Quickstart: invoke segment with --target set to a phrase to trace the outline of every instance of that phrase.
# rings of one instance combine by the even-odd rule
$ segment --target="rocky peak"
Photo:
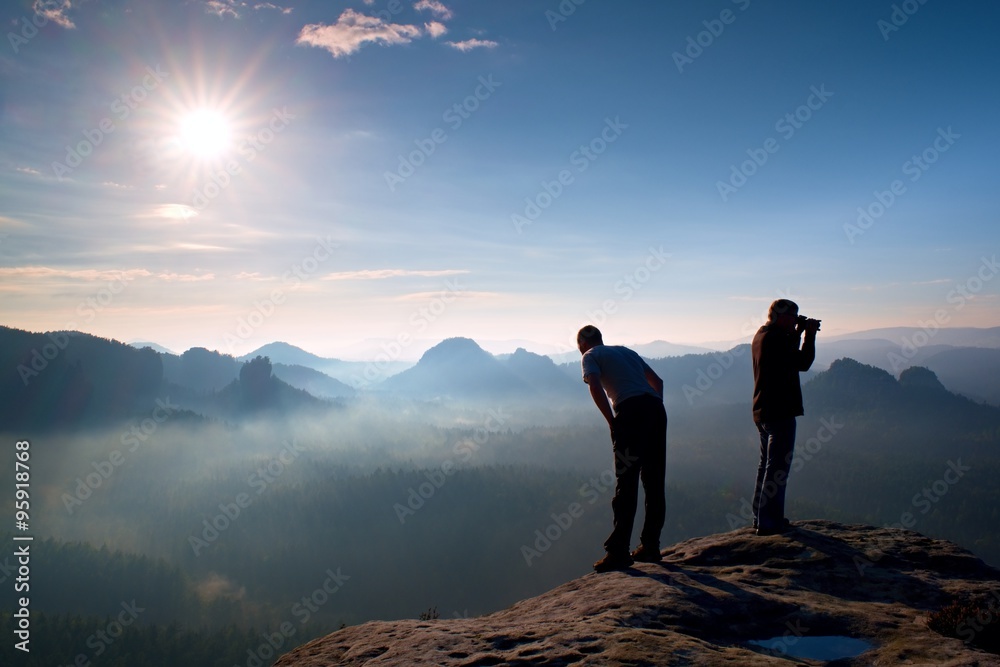
[[[476,618],[371,622],[341,630],[303,645],[278,659],[276,666],[314,667],[336,665],[650,665],[788,665],[792,664],[883,665],[1000,665],[1000,656],[978,650],[959,638],[946,637],[927,626],[931,614],[956,600],[988,599],[995,618],[1000,607],[1000,573],[954,544],[909,531],[815,520],[796,522],[793,533],[758,538],[748,528],[689,540],[665,549],[662,564],[638,564],[623,572],[589,574],[499,612]],[[974,635],[977,619],[969,618],[965,629]]]

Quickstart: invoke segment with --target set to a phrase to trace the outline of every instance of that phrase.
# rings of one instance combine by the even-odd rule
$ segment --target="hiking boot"
[[[782,534],[794,531],[795,529],[787,519],[783,519],[782,522],[774,526],[764,527],[758,526],[755,533],[758,536],[766,536]]]
[[[603,572],[626,569],[634,563],[633,559],[628,553],[618,554],[607,553],[602,559],[593,564],[594,571]]]
[[[649,548],[645,545],[641,545],[631,553],[631,557],[637,562],[652,563],[660,562],[662,558],[661,554],[658,548]]]

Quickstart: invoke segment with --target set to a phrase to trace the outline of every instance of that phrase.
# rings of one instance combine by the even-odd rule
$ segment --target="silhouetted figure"
[[[799,373],[809,369],[815,357],[815,340],[820,321],[798,316],[798,305],[788,299],[778,299],[770,305],[767,323],[758,330],[752,342],[752,359],[754,379],[753,416],[760,438],[760,456],[752,505],[755,529],[758,535],[769,535],[789,531],[789,524],[784,515],[786,485],[793,454],[797,417],[804,414]],[[800,338],[804,332],[805,337],[800,346]]]
[[[665,517],[665,454],[667,419],[663,403],[663,382],[638,354],[624,346],[604,346],[601,331],[589,324],[578,331],[577,344],[582,356],[583,379],[589,386],[592,399],[609,424],[614,453],[616,484],[612,505],[614,520],[613,531],[604,544],[607,555],[593,565],[598,572],[627,568],[636,560],[644,562],[658,562],[661,558],[659,540]],[[630,542],[637,505],[638,489],[640,478],[645,492],[645,513],[639,548],[629,554]]]

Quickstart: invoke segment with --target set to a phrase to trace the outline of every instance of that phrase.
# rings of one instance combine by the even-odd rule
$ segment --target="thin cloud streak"
[[[465,274],[470,272],[466,270],[453,269],[443,270],[416,270],[394,269],[374,269],[331,273],[322,276],[320,280],[379,280],[398,277],[438,277]]]
[[[22,267],[0,267],[0,277],[40,279],[69,279],[87,281],[133,280],[139,278],[151,278],[171,282],[181,281],[188,282],[215,280],[215,275],[211,273],[201,274],[185,274],[169,272],[155,273],[145,269],[133,269],[117,270],[105,269],[101,270],[95,269],[59,269],[43,266],[26,266]]]
[[[477,48],[495,48],[498,46],[498,42],[491,40],[482,40],[475,38],[459,42],[445,42],[453,48],[463,52],[467,52]]]

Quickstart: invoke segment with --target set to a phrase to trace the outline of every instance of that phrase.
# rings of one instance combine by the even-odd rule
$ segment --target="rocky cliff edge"
[[[795,530],[785,535],[758,537],[748,528],[688,540],[665,549],[662,564],[638,564],[623,572],[589,574],[496,613],[476,618],[371,622],[343,629],[301,646],[279,658],[276,667],[420,665],[478,667],[490,665],[618,665],[645,666],[690,665],[1000,665],[1000,656],[977,648],[973,644],[1000,614],[1000,573],[957,545],[909,531],[815,520],[794,523]],[[931,615],[956,601],[976,601],[981,612],[957,619],[957,638],[945,636],[928,627]]]

